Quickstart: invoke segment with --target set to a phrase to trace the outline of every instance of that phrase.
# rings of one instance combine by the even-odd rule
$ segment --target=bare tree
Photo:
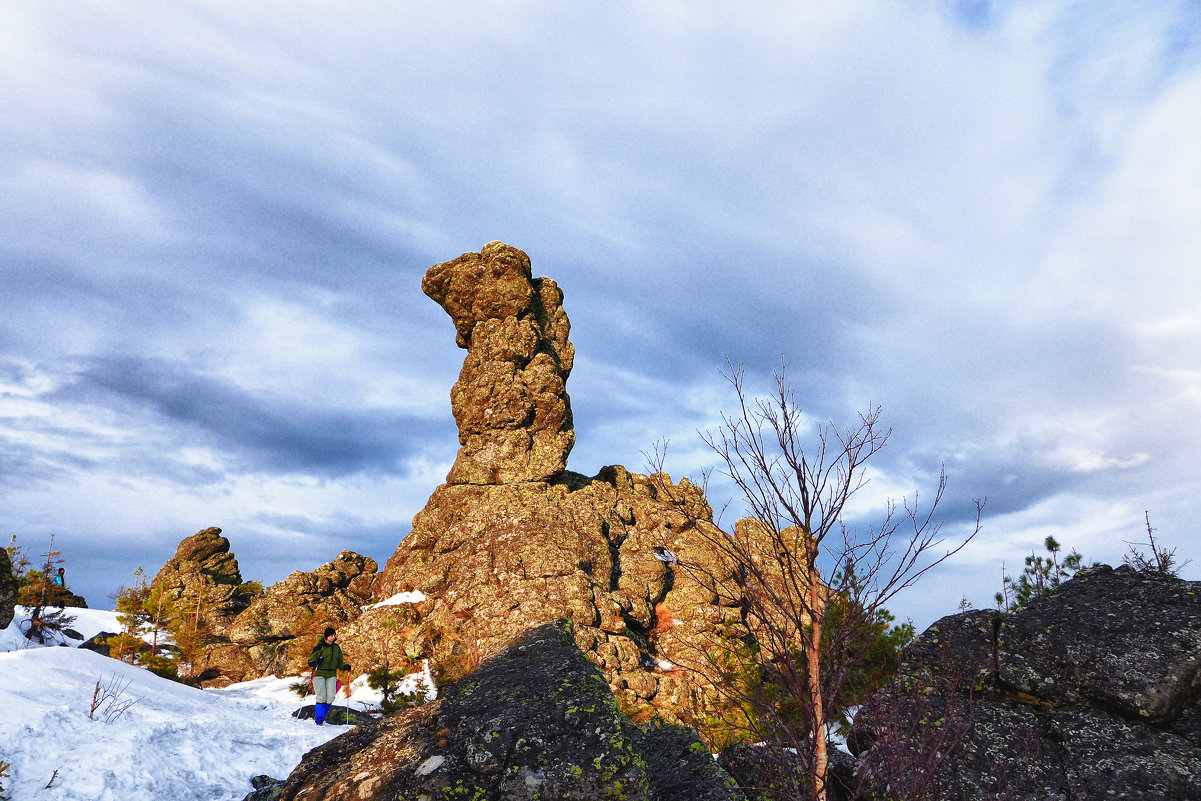
[[[681,558],[675,570],[713,589],[723,604],[742,607],[743,638],[720,637],[697,648],[701,668],[734,708],[741,711],[750,737],[796,753],[807,788],[796,787],[786,796],[827,799],[828,739],[832,712],[847,705],[848,681],[861,665],[873,629],[888,617],[884,604],[964,546],[979,531],[982,502],[976,502],[975,530],[945,549],[934,514],[947,484],[941,469],[932,500],[923,511],[917,500],[887,501],[881,521],[863,531],[848,526],[849,504],[868,482],[865,464],[885,446],[892,432],[880,425],[881,409],[871,405],[854,426],[814,425],[801,413],[783,367],[775,375],[775,394],[755,399],[746,389],[744,366],[731,364],[726,377],[739,403],[735,414],[723,414],[719,429],[701,435],[722,461],[719,470],[737,487],[749,515],[729,533],[698,521],[697,529],[718,558],[720,570]],[[656,447],[651,466],[661,475],[666,450]],[[666,481],[658,487],[662,496],[670,498],[672,488]]]

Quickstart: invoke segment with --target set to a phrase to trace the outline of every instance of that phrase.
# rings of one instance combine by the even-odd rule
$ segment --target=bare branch
[[[839,429],[833,422],[811,425],[801,410],[783,364],[774,375],[774,390],[769,397],[753,397],[746,388],[744,365],[730,362],[723,376],[735,393],[735,412],[722,414],[720,427],[699,434],[720,460],[719,472],[731,479],[749,514],[728,533],[714,526],[697,526],[720,568],[683,559],[676,565],[677,579],[686,578],[714,589],[721,603],[739,608],[743,622],[740,637],[722,636],[695,646],[699,668],[727,699],[729,718],[752,738],[795,750],[811,781],[805,796],[825,800],[827,729],[833,716],[848,705],[849,683],[871,638],[879,635],[889,619],[884,604],[963,548],[979,530],[983,502],[976,503],[976,526],[965,538],[946,544],[936,514],[948,483],[943,469],[928,505],[914,498],[887,502],[882,519],[864,531],[847,526],[848,504],[869,482],[865,467],[887,444],[893,432],[881,424],[882,408],[871,404],[854,425]],[[657,474],[665,474],[666,447],[655,446],[652,458]],[[662,499],[673,503],[670,487],[663,485]]]

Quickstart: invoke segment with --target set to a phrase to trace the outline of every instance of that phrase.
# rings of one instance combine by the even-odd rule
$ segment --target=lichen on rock
[[[1100,565],[1085,570],[1014,615],[974,610],[940,619],[908,647],[895,682],[872,698],[856,718],[850,743],[860,756],[860,775],[867,780],[913,775],[912,765],[922,764],[941,786],[944,797],[972,801],[1006,797],[1095,801],[1110,798],[1193,801],[1201,797],[1201,731],[1196,710],[1201,709],[1201,583]],[[938,751],[952,756],[940,760],[930,759]]]
[[[707,754],[687,753],[696,735],[666,735],[638,729],[620,711],[599,670],[577,648],[569,621],[558,621],[528,631],[453,687],[438,701],[356,729],[310,752],[284,783],[281,801],[363,801],[476,798],[509,801],[553,799],[557,801],[644,800],[688,797],[716,801],[741,801],[741,794],[730,788],[732,781]]]

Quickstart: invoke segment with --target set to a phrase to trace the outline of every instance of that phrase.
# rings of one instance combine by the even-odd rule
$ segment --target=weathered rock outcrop
[[[915,766],[933,765],[932,754],[955,747],[954,756],[929,774],[937,780],[942,798],[969,801],[1000,798],[1063,799],[1201,799],[1201,731],[1196,724],[1201,701],[1201,583],[1139,573],[1128,567],[1099,566],[1080,571],[1076,577],[1015,615],[980,610],[943,618],[918,638],[906,653],[897,682],[872,700],[857,721],[852,741],[861,751],[861,775],[891,781],[899,771],[913,777]]]
[[[362,606],[371,602],[378,564],[372,559],[347,550],[312,572],[297,571],[263,591],[254,583],[244,583],[229,541],[214,526],[182,540],[174,557],[163,566],[151,583],[152,589],[162,588],[166,601],[178,610],[198,609],[206,619],[211,640],[202,685],[218,686],[268,675],[296,675],[306,670],[306,660],[321,631],[328,626],[340,627],[359,616]]]
[[[554,481],[492,486],[453,485],[438,487],[380,576],[380,596],[418,589],[428,599],[415,607],[372,609],[347,630],[348,638],[387,642],[384,623],[399,642],[395,649],[413,660],[426,655],[451,673],[462,673],[517,634],[533,626],[562,617],[574,620],[576,641],[600,667],[625,710],[639,718],[655,716],[687,721],[682,713],[701,701],[695,678],[672,666],[696,664],[698,644],[722,625],[741,625],[740,609],[720,605],[714,591],[674,572],[672,564],[656,558],[655,548],[667,548],[694,565],[714,560],[697,526],[712,527],[710,511],[699,488],[661,476],[649,477],[609,467],[592,479],[567,472]],[[684,503],[683,508],[664,502],[659,496],[666,486]]]
[[[417,605],[370,610],[347,631],[347,644],[370,643],[369,663],[431,657],[443,673],[462,674],[521,631],[562,616],[574,620],[577,642],[601,668],[624,709],[641,718],[685,719],[682,712],[703,704],[704,687],[673,666],[696,664],[702,642],[721,627],[741,625],[739,609],[720,604],[713,590],[676,574],[672,564],[655,557],[656,548],[667,548],[691,563],[705,565],[714,558],[700,531],[715,532],[711,511],[699,487],[661,475],[646,476],[607,466],[592,478],[565,470],[565,459],[574,437],[565,383],[573,358],[561,293],[550,279],[532,279],[527,255],[502,243],[490,243],[481,251],[431,268],[423,283],[424,290],[447,310],[455,324],[457,342],[469,350],[451,398],[462,446],[447,483],[437,488],[380,575],[376,598],[418,589],[428,599]]]
[[[217,628],[222,628],[249,605],[253,595],[245,591],[237,560],[231,552],[229,540],[221,535],[221,528],[212,527],[200,531],[181,541],[174,556],[158,571],[151,583],[152,590],[161,590],[165,601],[179,609],[195,607],[208,617]]]
[[[15,609],[19,585],[17,578],[13,572],[11,560],[7,551],[0,547],[0,628],[6,628],[11,622],[15,614]]]
[[[422,290],[446,310],[455,324],[457,345],[469,351],[452,392],[452,411],[458,426],[461,449],[447,479],[450,484],[494,484],[547,479],[563,471],[574,440],[570,402],[564,386],[574,361],[574,350],[568,339],[570,324],[562,306],[563,294],[550,278],[533,279],[528,255],[517,249],[494,241],[481,250],[432,267],[423,278]]]
[[[424,799],[486,798],[501,801],[544,799],[579,801],[695,798],[710,801],[735,801],[741,797],[694,736],[686,731],[641,731],[622,715],[598,669],[579,652],[566,622],[544,625],[523,635],[501,654],[449,689],[440,700],[373,724],[361,726],[308,753],[286,781],[280,797],[284,801],[416,801]]]
[[[217,667],[224,675],[243,680],[267,674],[293,675],[304,671],[307,658],[323,629],[328,626],[339,628],[359,617],[362,606],[370,603],[378,564],[372,559],[350,551],[343,551],[333,560],[310,572],[296,571],[252,600],[249,606],[225,627],[224,635],[234,646]]]

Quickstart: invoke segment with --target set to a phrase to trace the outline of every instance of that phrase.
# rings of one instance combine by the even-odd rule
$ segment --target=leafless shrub
[[[120,717],[141,699],[126,696],[131,680],[127,679],[121,680],[114,674],[108,680],[98,679],[94,688],[89,711],[89,719],[95,720],[98,711],[105,723],[111,723]]]
[[[904,675],[876,694],[860,712],[861,719],[856,721],[857,738],[850,741],[851,749],[861,754],[854,795],[858,799],[886,798],[890,801],[939,801],[949,796],[948,775],[944,769],[972,729],[975,691],[970,678],[963,676],[960,667],[953,664],[948,649],[943,647],[939,664],[927,665],[920,661],[905,666]]]
[[[1143,543],[1125,542],[1129,547],[1128,553],[1123,557],[1123,561],[1140,572],[1169,577],[1178,577],[1182,569],[1192,561],[1190,559],[1179,563],[1176,557],[1177,548],[1169,548],[1157,542],[1154,536],[1155,529],[1151,526],[1149,519],[1149,511],[1145,511],[1147,542]],[[1144,546],[1149,547],[1150,555],[1143,551]]]

